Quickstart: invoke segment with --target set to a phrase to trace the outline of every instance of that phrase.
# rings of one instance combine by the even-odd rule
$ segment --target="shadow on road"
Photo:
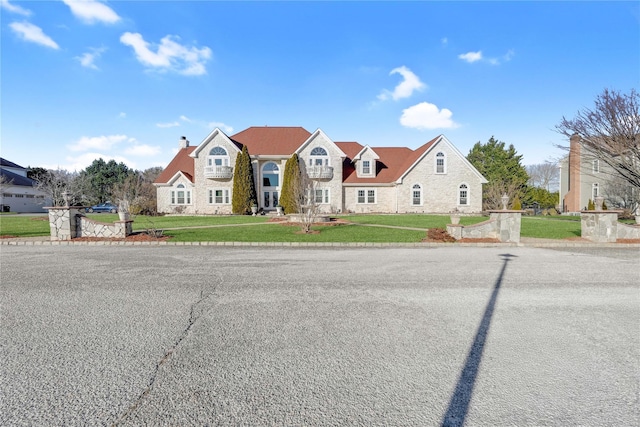
[[[473,343],[466,358],[465,364],[441,424],[442,427],[459,427],[463,426],[465,421],[482,357],[484,347],[489,330],[496,302],[508,262],[516,256],[511,254],[499,254],[503,262],[502,268],[494,286],[492,294],[487,305]]]

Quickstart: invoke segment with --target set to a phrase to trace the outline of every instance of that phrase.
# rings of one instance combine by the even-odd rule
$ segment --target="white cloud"
[[[118,22],[121,18],[109,7],[103,3],[93,0],[62,0],[68,6],[69,6],[73,15],[85,23],[90,24],[97,22],[101,22],[111,24]]]
[[[152,45],[144,40],[141,34],[126,32],[120,38],[121,43],[132,47],[138,60],[144,65],[149,68],[161,71],[173,71],[185,75],[199,75],[206,74],[205,63],[211,58],[212,54],[211,50],[207,47],[200,48],[184,46],[178,43],[179,37],[168,35],[161,39],[160,45]]]
[[[23,7],[11,4],[10,4],[9,0],[0,0],[0,7],[12,13],[14,13],[19,14],[25,16],[29,16],[33,13],[30,10],[22,8]]]
[[[209,122],[208,125],[209,129],[213,129],[218,128],[223,131],[227,135],[233,132],[233,127],[227,125],[221,122]]]
[[[84,136],[82,137],[72,145],[66,146],[72,151],[87,151],[92,149],[103,150],[109,150],[115,145],[127,140],[132,140],[125,135],[111,135],[109,136],[88,137]]]
[[[447,37],[443,37],[441,40],[441,44],[443,45],[447,45],[448,43],[448,39]]]
[[[183,115],[182,115],[179,117],[180,119],[181,120],[185,122],[190,123],[193,121],[191,119]]]
[[[467,62],[472,63],[480,60],[483,58],[482,54],[482,50],[477,52],[470,52],[463,54],[458,55],[458,59],[459,58]]]
[[[15,33],[26,41],[32,42],[55,49],[60,49],[57,43],[43,32],[41,28],[28,22],[12,22],[9,26]]]
[[[157,127],[162,128],[166,128],[179,127],[180,125],[180,123],[176,121],[173,122],[159,123],[156,124]]]
[[[124,112],[120,112],[118,116],[118,117],[122,119],[126,118],[126,113]]]
[[[156,155],[160,153],[160,147],[156,146],[152,146],[144,144],[136,144],[132,146],[125,149],[124,153],[128,155],[139,156],[151,156]]]
[[[420,91],[425,89],[426,85],[409,69],[405,65],[392,70],[389,75],[399,74],[404,78],[395,88],[393,92],[385,90],[380,94],[378,95],[378,99],[383,101],[389,99],[390,97],[394,100],[410,97],[414,91]]]
[[[77,58],[83,67],[89,68],[97,70],[100,69],[95,65],[95,61],[100,57],[102,53],[106,51],[106,48],[90,48],[90,52],[86,52],[79,57],[75,57]]]
[[[106,162],[114,160],[118,163],[122,162],[132,169],[136,169],[136,164],[125,157],[119,156],[114,156],[97,152],[90,152],[88,153],[84,153],[78,156],[67,156],[65,159],[67,164],[59,165],[44,165],[43,167],[50,169],[60,169],[70,171],[76,171],[78,172],[85,169],[89,166],[96,160],[101,158]]]
[[[423,102],[403,110],[400,122],[403,126],[422,130],[427,129],[450,128],[455,128],[459,126],[451,119],[452,115],[451,111],[447,109],[440,110],[436,105],[427,102]]]
[[[503,56],[499,58],[493,57],[489,58],[485,58],[482,53],[482,51],[474,52],[469,52],[464,54],[458,55],[458,59],[459,58],[469,63],[473,63],[479,61],[487,62],[492,65],[499,65],[504,62],[507,62],[511,60],[515,54],[514,50],[510,48]]]

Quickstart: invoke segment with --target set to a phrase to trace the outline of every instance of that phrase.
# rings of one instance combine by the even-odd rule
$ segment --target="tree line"
[[[157,213],[157,202],[156,189],[153,183],[164,168],[154,167],[141,171],[130,168],[122,162],[118,163],[114,160],[105,161],[101,158],[95,160],[85,169],[78,172],[72,172],[62,169],[53,170],[40,167],[29,168],[27,176],[36,182],[35,188],[43,192],[51,199],[54,206],[60,206],[66,203],[63,196],[66,192],[69,196],[69,204],[77,206],[89,206],[109,201],[118,204],[126,204],[130,213],[152,215]]]

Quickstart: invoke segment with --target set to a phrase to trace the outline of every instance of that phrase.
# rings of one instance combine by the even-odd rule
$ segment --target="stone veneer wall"
[[[619,239],[636,239],[640,238],[640,225],[629,225],[618,222],[618,215],[622,211],[614,211],[609,210],[605,211],[581,211],[581,237],[594,242],[615,242]]]
[[[457,240],[465,238],[496,238],[501,242],[516,243],[520,243],[521,219],[522,211],[490,211],[490,219],[480,223],[469,226],[447,224],[447,232]]]
[[[52,241],[69,240],[78,237],[120,238],[123,238],[132,233],[132,220],[118,221],[112,224],[103,223],[89,219],[80,212],[85,208],[65,207],[47,207],[49,214],[50,235]]]

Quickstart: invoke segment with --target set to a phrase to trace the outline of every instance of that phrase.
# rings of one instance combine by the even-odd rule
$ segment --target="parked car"
[[[118,207],[111,202],[106,202],[104,203],[103,203],[86,208],[86,212],[91,213],[98,212],[102,212],[117,213],[118,211]]]

